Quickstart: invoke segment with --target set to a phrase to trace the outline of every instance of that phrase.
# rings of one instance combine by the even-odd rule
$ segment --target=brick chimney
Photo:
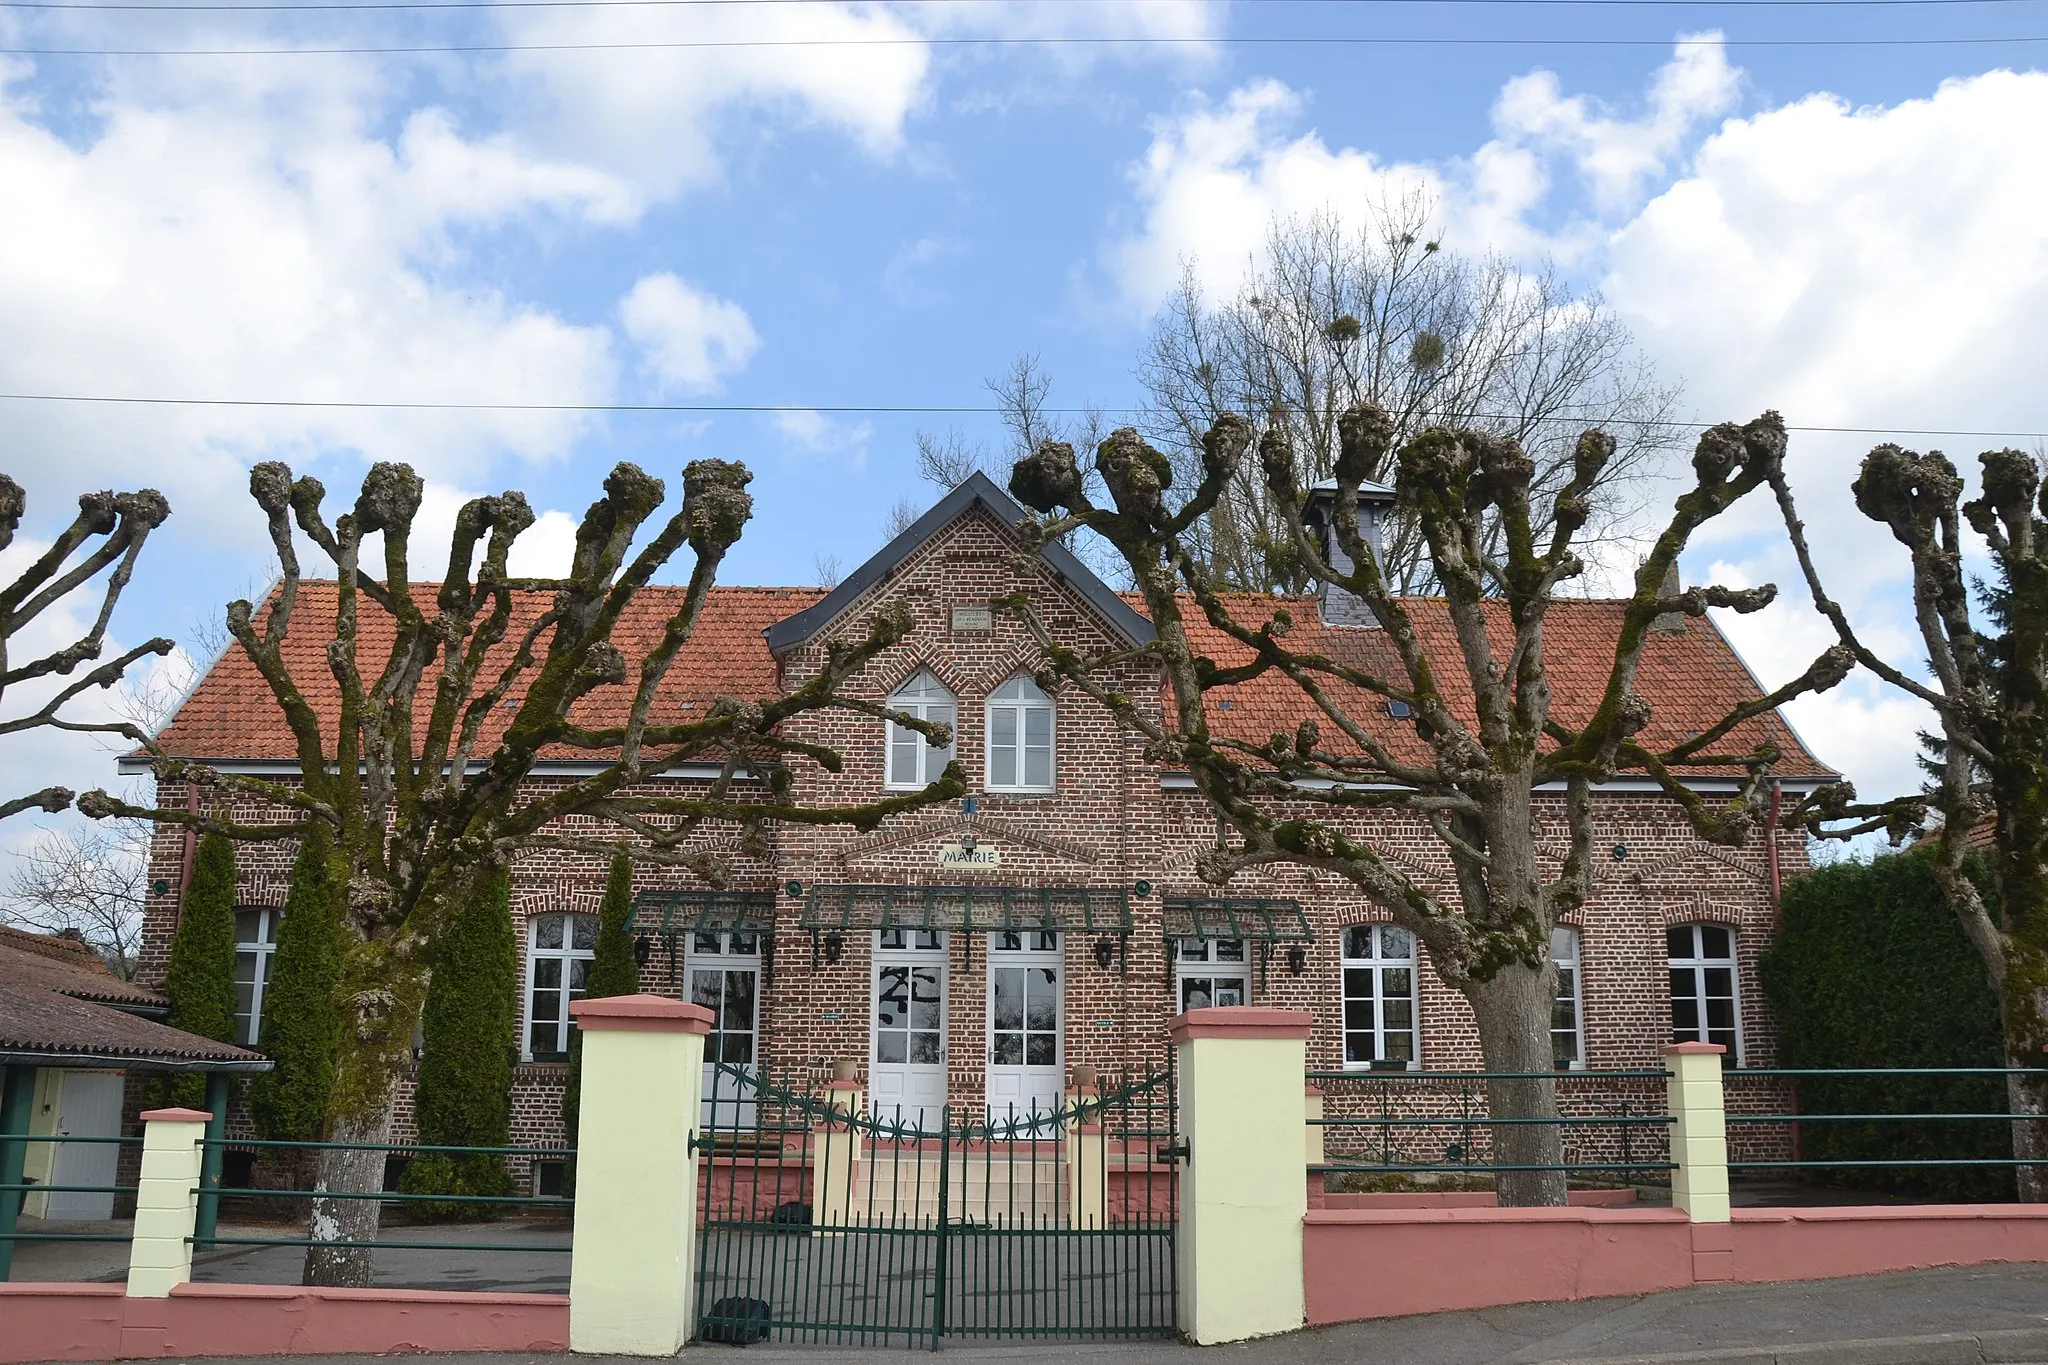
[[[1326,480],[1310,489],[1303,508],[1304,523],[1331,568],[1347,575],[1353,567],[1350,559],[1332,533],[1333,517],[1338,488],[1334,480]],[[1319,584],[1318,597],[1320,615],[1325,625],[1344,628],[1379,629],[1379,623],[1365,602],[1337,584],[1326,581]],[[1357,510],[1361,533],[1376,562],[1382,562],[1382,529],[1395,501],[1392,488],[1367,481],[1357,489]]]

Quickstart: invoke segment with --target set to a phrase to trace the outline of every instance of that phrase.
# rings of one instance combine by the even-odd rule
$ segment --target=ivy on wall
[[[2000,1015],[1981,961],[1948,910],[1926,854],[1910,851],[1816,870],[1786,883],[1780,934],[1761,962],[1763,985],[1781,1023],[1780,1064],[1792,1069],[2003,1067]],[[1918,1158],[2008,1158],[2011,1154],[2009,1124],[1994,1121],[1926,1123],[1814,1121],[1800,1124],[1801,1156],[1808,1160],[1910,1160]],[[1797,1087],[1801,1114],[2005,1113],[2006,1088],[1998,1076],[1806,1078]],[[2010,1168],[1995,1167],[1844,1167],[1818,1172],[1832,1183],[1969,1200],[2011,1200],[2015,1186]],[[1988,872],[1979,862],[1969,871],[1990,896]]]

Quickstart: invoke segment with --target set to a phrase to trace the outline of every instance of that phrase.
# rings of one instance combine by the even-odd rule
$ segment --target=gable
[[[815,638],[929,541],[971,508],[980,507],[1022,547],[1014,529],[1029,513],[985,475],[977,471],[814,604],[772,625],[764,632],[770,652],[778,656]],[[1157,637],[1151,623],[1061,544],[1052,542],[1039,551],[1046,565],[1093,609],[1111,629],[1132,645],[1148,644]]]

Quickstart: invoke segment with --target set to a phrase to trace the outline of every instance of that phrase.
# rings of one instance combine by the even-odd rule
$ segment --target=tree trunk
[[[355,943],[344,966],[340,997],[354,1003],[344,1031],[326,1127],[326,1140],[344,1146],[320,1150],[315,1191],[362,1196],[382,1191],[399,1085],[409,1061],[427,976],[410,952],[386,940]],[[376,1241],[383,1204],[375,1198],[315,1198],[311,1202],[310,1239],[301,1280],[311,1286],[369,1288],[374,1274],[374,1250],[332,1244]]]
[[[2048,1086],[2037,1076],[2009,1075],[2007,1081],[2009,1111],[2014,1115],[2031,1115],[2033,1119],[2012,1123],[2012,1147],[2015,1160],[2024,1163],[2048,1162],[2048,1135],[2044,1133],[2044,1116],[2048,1116]],[[2016,1166],[2015,1174],[2018,1197],[2023,1202],[2048,1202],[2048,1167],[2038,1164]],[[2009,1059],[2008,1066],[2019,1067],[2030,1065],[2026,1059]]]
[[[1497,1077],[1486,1082],[1491,1115],[1552,1119],[1558,1117],[1550,1027],[1554,988],[1550,971],[1509,964],[1488,981],[1468,983],[1463,990],[1474,1011],[1485,1069]],[[1567,1202],[1563,1154],[1561,1128],[1550,1123],[1511,1123],[1494,1125],[1493,1160],[1497,1165],[1548,1168],[1499,1172],[1497,1179],[1498,1201],[1501,1207],[1562,1206]]]
[[[306,1251],[302,1280],[308,1286],[368,1288],[373,1283],[375,1251],[371,1249],[330,1243],[376,1241],[383,1203],[375,1199],[317,1197],[311,1201],[310,1237],[314,1243]],[[347,1148],[320,1150],[315,1190],[372,1194],[383,1189],[387,1151]],[[330,1125],[329,1141],[381,1148],[390,1141],[396,1094],[388,1092],[384,1103],[372,1114],[335,1119]]]

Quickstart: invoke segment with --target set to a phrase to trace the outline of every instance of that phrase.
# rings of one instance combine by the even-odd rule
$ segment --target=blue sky
[[[1202,3],[1198,0],[958,0],[941,4],[694,4],[391,12],[0,11],[0,49],[239,49],[856,39],[859,45],[331,55],[0,57],[0,390],[13,393],[405,401],[980,406],[983,380],[1030,350],[1055,378],[1054,400],[1123,408],[1141,397],[1132,372],[1152,315],[1184,260],[1227,293],[1272,214],[1357,209],[1379,192],[1430,192],[1452,247],[1555,260],[1580,286],[1605,293],[1692,413],[1711,421],[1780,406],[1795,425],[2048,430],[2038,362],[2048,339],[2048,43],[1952,41],[2048,35],[2045,1],[1816,5]],[[954,424],[993,440],[994,417],[901,414],[552,414],[158,407],[0,402],[5,467],[30,488],[34,536],[84,487],[159,485],[175,506],[116,625],[126,639],[189,623],[262,580],[268,556],[241,481],[254,459],[282,458],[322,476],[338,499],[373,458],[412,460],[445,520],[463,492],[519,486],[546,515],[532,536],[536,562],[557,550],[611,462],[628,457],[667,477],[699,454],[743,458],[756,473],[757,523],[731,559],[727,582],[808,583],[821,553],[853,564],[876,546],[890,504],[933,496],[915,475],[914,431]],[[1902,648],[1895,558],[1847,509],[1845,484],[1870,436],[1799,436],[1801,480],[1843,592],[1881,638]],[[1819,748],[1875,791],[1909,782],[1910,708],[1854,686],[1796,717]],[[1785,581],[1763,518],[1743,517],[1697,547],[1688,574]],[[1730,627],[1760,673],[1794,672],[1822,643],[1815,624],[1790,608]],[[1340,45],[1342,37],[1541,38],[1546,44]],[[32,759],[111,781],[103,756],[58,745]],[[1906,439],[1966,456],[2000,441]],[[1034,44],[1014,39],[1107,37],[1201,41]],[[1898,46],[1794,45],[1884,38]]]

